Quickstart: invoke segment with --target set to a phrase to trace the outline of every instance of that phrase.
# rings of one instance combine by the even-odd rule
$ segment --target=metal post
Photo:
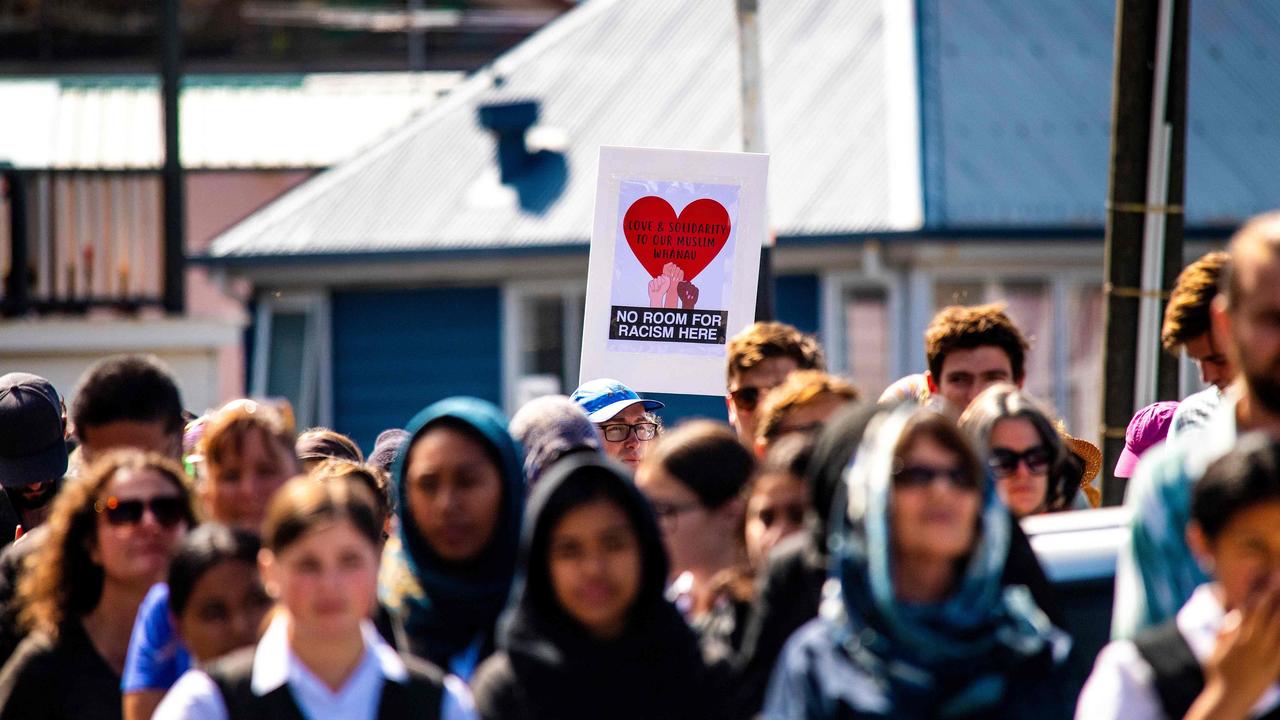
[[[766,153],[762,88],[762,70],[760,57],[759,0],[736,0],[736,15],[739,34],[741,81],[741,104],[743,152]],[[762,240],[757,293],[756,320],[771,320],[775,317],[772,264],[771,254],[774,243],[772,231],[767,229],[766,235]],[[765,227],[769,228],[767,208]]]
[[[424,32],[416,26],[416,20],[418,13],[424,9],[423,0],[407,0],[406,7],[406,14],[409,20],[406,36],[407,42],[407,70],[412,71],[422,71],[426,69],[426,38]]]
[[[1169,378],[1158,379],[1159,325],[1163,307],[1162,296],[1181,263],[1181,216],[1185,107],[1187,0],[1118,0],[1113,87],[1111,158],[1105,247],[1106,303],[1103,392],[1104,470],[1112,468],[1123,448],[1125,428],[1138,403],[1168,391]],[[1104,504],[1118,504],[1123,500],[1124,481],[1106,477],[1103,484]]]
[[[16,170],[10,170],[4,175],[9,207],[10,243],[10,253],[9,272],[5,280],[3,315],[12,316],[23,314],[30,308],[30,288],[28,272],[29,263],[28,254],[29,233],[28,220],[27,174]]]
[[[185,204],[184,181],[180,153],[179,101],[182,55],[182,42],[180,20],[180,0],[164,0],[161,25],[163,118],[165,146],[165,158],[162,173],[163,190],[164,264],[163,306],[166,312],[173,314],[183,314],[185,306]]]

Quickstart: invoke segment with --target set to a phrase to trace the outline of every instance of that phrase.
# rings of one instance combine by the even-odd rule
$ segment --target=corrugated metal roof
[[[326,168],[402,126],[409,118],[438,101],[439,96],[462,79],[462,73],[353,73],[335,74],[243,76],[188,76],[184,81],[180,110],[183,164],[194,169]],[[0,160],[27,168],[142,169],[160,167],[163,156],[162,120],[157,78],[149,76],[106,76],[35,79],[0,78]]]
[[[586,242],[591,229],[599,146],[605,144],[721,150],[740,149],[739,75],[734,4],[718,0],[590,0],[557,20],[455,90],[446,100],[376,147],[297,188],[214,241],[211,256],[267,256],[551,245]],[[915,83],[890,84],[895,68],[914,65],[914,46],[896,41],[886,29],[881,3],[816,0],[765,0],[761,3],[762,53],[770,167],[770,217],[781,235],[915,229],[920,225],[917,137],[895,122],[894,103],[909,103],[914,118]],[[493,137],[477,123],[479,106],[515,99],[539,101],[540,123],[528,136],[532,144],[545,143],[561,153],[514,187],[500,184]],[[905,166],[907,182],[893,180]]]
[[[1115,9],[1115,0],[985,0],[981,2],[925,0],[919,4],[926,223],[933,228],[1024,226],[1099,226],[1105,221]],[[1280,52],[1280,5],[1262,2],[1193,2],[1190,29],[1186,204],[1188,225],[1233,224],[1250,215],[1280,205]]]

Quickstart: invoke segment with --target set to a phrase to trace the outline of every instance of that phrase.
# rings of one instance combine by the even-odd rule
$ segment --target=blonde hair
[[[833,397],[848,401],[857,400],[860,394],[853,385],[840,378],[818,370],[802,370],[790,374],[782,383],[768,392],[761,403],[757,428],[757,441],[768,442],[776,438],[787,416],[794,411],[826,397]]]
[[[1168,351],[1173,352],[1186,343],[1210,331],[1210,306],[1219,289],[1219,281],[1230,256],[1224,250],[1207,254],[1185,267],[1179,275],[1165,310],[1161,335],[1162,346]]]

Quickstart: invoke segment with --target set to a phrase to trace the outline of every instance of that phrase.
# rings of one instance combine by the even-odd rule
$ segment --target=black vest
[[[1183,718],[1205,686],[1204,672],[1174,620],[1170,620],[1160,625],[1140,631],[1133,641],[1140,655],[1153,669],[1155,688],[1166,716],[1170,718]],[[1280,720],[1280,706],[1258,718],[1260,720]]]
[[[214,663],[205,669],[219,690],[227,709],[230,720],[306,720],[286,684],[260,697],[250,689],[255,647],[242,649]],[[444,693],[442,673],[438,668],[414,657],[401,654],[409,674],[407,683],[384,681],[376,720],[439,720]]]

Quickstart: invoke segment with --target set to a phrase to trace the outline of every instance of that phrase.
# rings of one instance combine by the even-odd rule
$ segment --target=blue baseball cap
[[[641,403],[645,410],[656,410],[665,407],[661,401],[643,399],[633,390],[615,379],[602,378],[586,382],[574,391],[571,397],[586,413],[591,421],[597,423],[609,420],[633,404]]]

